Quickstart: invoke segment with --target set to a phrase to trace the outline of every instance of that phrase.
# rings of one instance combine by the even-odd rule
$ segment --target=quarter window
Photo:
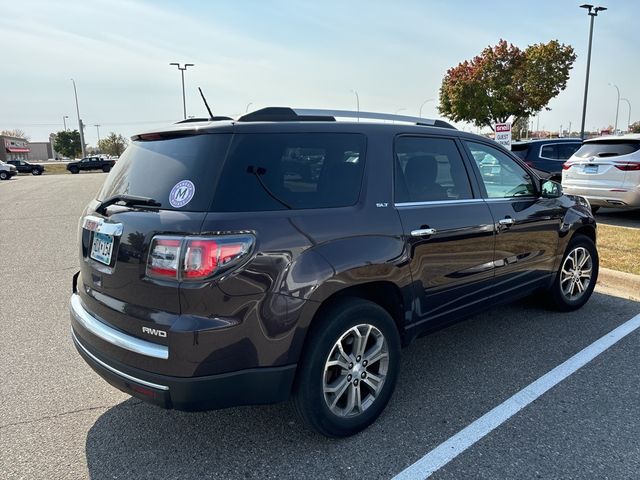
[[[507,155],[496,148],[483,144],[472,142],[466,142],[471,153],[480,172],[481,178],[486,190],[488,198],[507,198],[525,196],[531,196],[535,194],[535,190],[531,176],[515,161]]]
[[[557,145],[544,145],[541,149],[541,157],[552,159],[558,159],[558,152]]]
[[[468,176],[462,158],[454,141],[450,139],[421,137],[410,137],[406,136],[397,138],[395,149],[395,199],[396,203],[409,202],[442,201],[473,198]]]

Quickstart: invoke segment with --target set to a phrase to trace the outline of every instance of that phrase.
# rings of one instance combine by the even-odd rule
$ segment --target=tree
[[[468,121],[479,127],[488,126],[493,129],[493,124],[507,122],[512,116],[514,124],[520,117],[532,116],[546,107],[549,101],[565,89],[570,71],[576,58],[573,48],[553,40],[549,42],[531,45],[523,50],[501,39],[496,46],[486,48],[476,57],[448,70],[441,84],[439,112],[455,121]]]
[[[129,141],[124,137],[122,135],[111,132],[106,138],[99,140],[98,147],[101,152],[113,156],[120,156],[127,146]]]
[[[61,131],[55,134],[54,150],[65,157],[74,158],[80,154],[82,150],[81,147],[80,136],[78,130],[68,131]]]
[[[640,133],[640,121],[636,121],[629,126],[629,132],[632,133]]]
[[[20,138],[29,141],[31,137],[27,135],[25,131],[21,129],[15,128],[16,129],[8,130],[4,130],[0,131],[0,135],[1,135]]]
[[[515,121],[512,126],[512,130],[513,138],[520,141],[523,137],[529,137],[529,116],[522,116]]]

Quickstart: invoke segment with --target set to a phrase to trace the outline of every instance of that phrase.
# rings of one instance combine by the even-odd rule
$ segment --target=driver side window
[[[487,193],[488,198],[508,198],[526,196],[532,196],[536,193],[531,176],[516,162],[498,149],[480,143],[470,142],[466,142],[477,165]]]

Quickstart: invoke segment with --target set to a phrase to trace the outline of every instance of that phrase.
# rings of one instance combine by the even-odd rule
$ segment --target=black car
[[[70,173],[75,174],[79,173],[80,171],[101,170],[108,173],[115,164],[115,160],[110,160],[97,156],[83,158],[79,161],[71,162],[68,163],[66,168]]]
[[[553,180],[561,181],[563,163],[568,159],[579,149],[582,144],[582,140],[578,138],[556,138],[554,139],[534,140],[522,142],[516,142],[512,144],[511,150],[522,159],[530,166],[541,171],[550,173]]]
[[[14,165],[19,173],[30,173],[33,175],[40,175],[44,172],[45,168],[41,165],[36,164],[32,164],[23,160],[10,160],[6,162],[13,165]]]
[[[129,394],[165,408],[196,410],[284,401],[291,396],[296,410],[309,426],[328,436],[354,435],[374,421],[390,399],[398,375],[401,348],[417,337],[497,304],[538,292],[560,311],[578,309],[590,298],[598,275],[595,221],[584,198],[564,195],[559,184],[539,178],[523,161],[489,139],[452,129],[447,123],[394,115],[268,108],[231,121],[188,123],[136,136],[82,215],[80,227],[80,270],[74,277],[70,304],[73,342],[82,357],[111,384]],[[365,122],[367,118],[395,120],[394,124]]]

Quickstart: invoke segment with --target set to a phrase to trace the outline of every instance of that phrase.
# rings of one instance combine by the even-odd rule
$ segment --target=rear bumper
[[[590,204],[594,206],[619,208],[632,207],[630,208],[640,207],[640,187],[632,188],[588,188],[580,186],[563,185],[563,191],[568,194],[581,196],[587,198]],[[611,191],[613,190],[624,190],[622,191]]]
[[[91,368],[110,384],[122,391],[146,402],[165,408],[189,411],[210,410],[242,405],[266,404],[284,401],[289,397],[295,374],[296,364],[279,367],[260,368],[210,376],[186,378],[154,374],[108,359],[84,345],[72,329],[71,333],[74,344],[79,353]]]

